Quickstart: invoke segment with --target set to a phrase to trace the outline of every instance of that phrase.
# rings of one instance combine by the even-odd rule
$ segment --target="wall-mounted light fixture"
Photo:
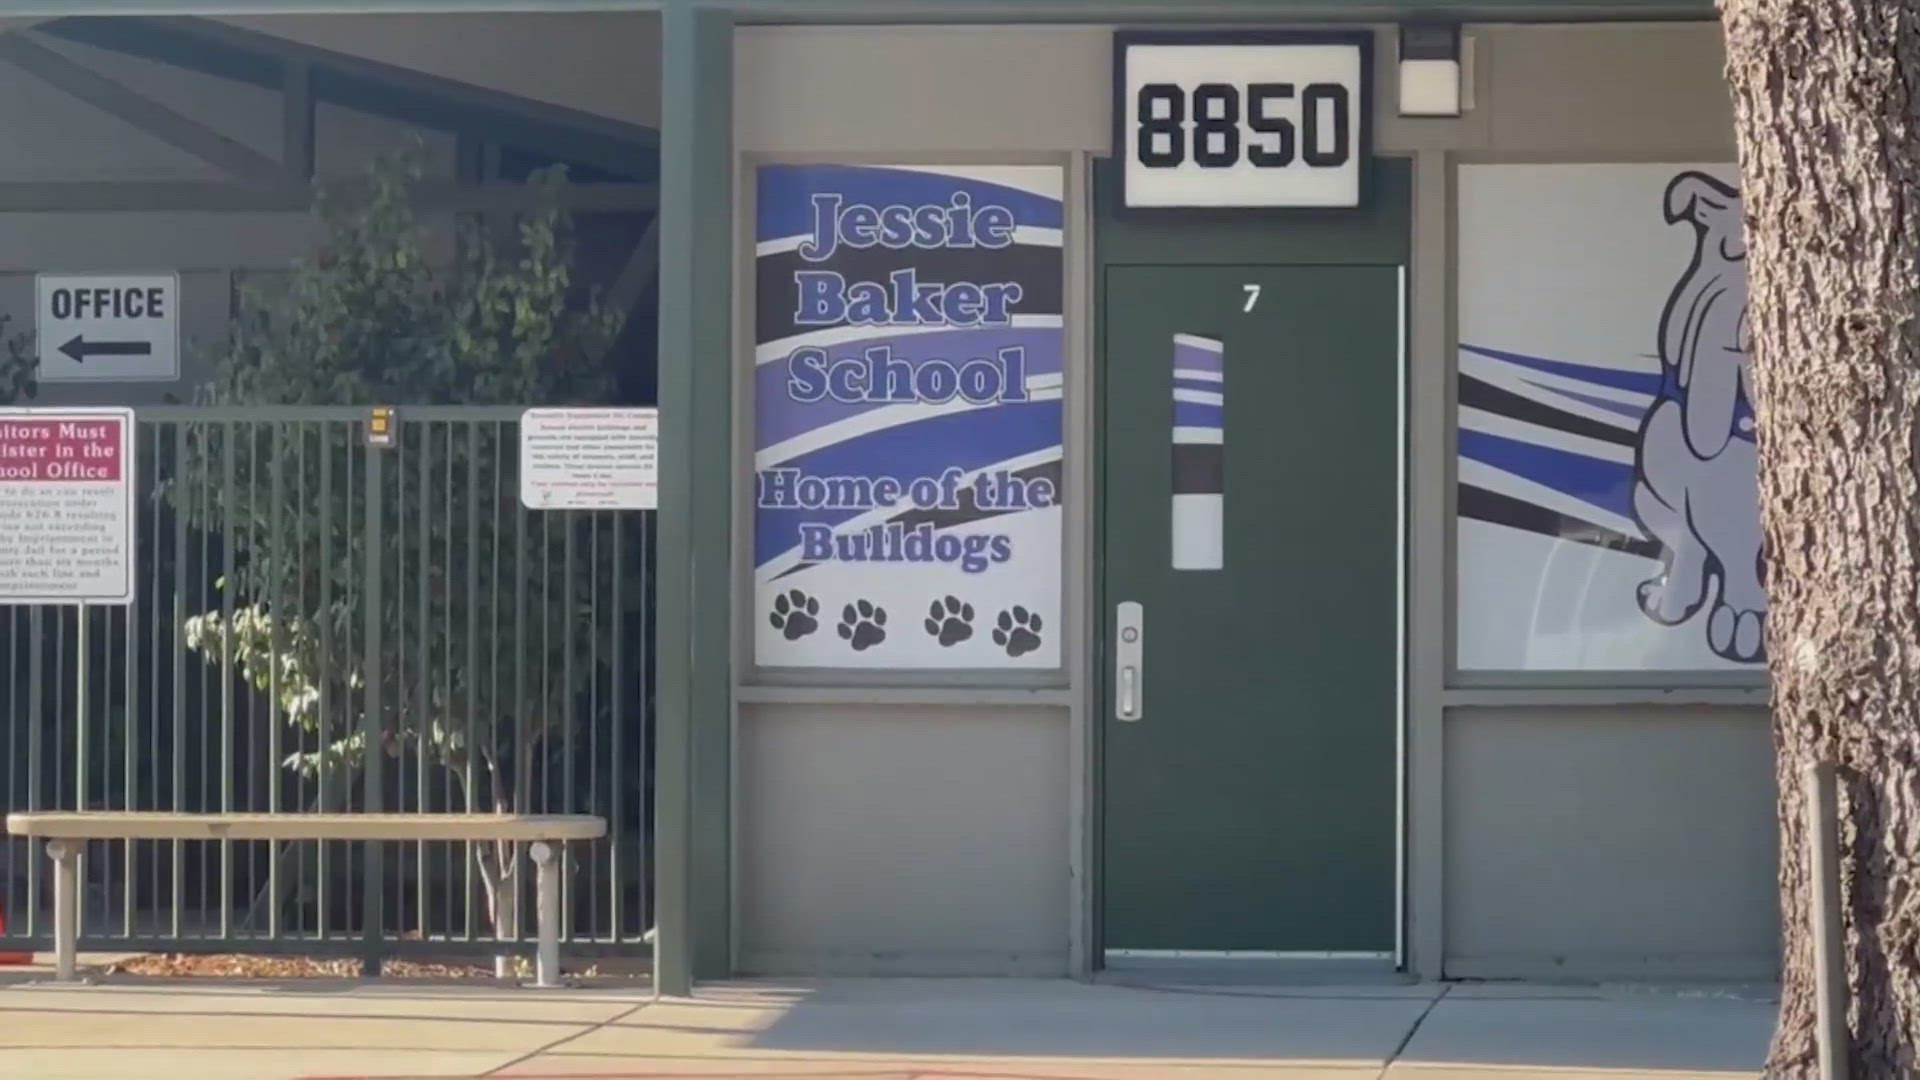
[[[1462,115],[1461,76],[1461,38],[1458,24],[1411,24],[1401,26],[1399,36],[1399,111],[1401,115],[1415,117],[1450,117]]]

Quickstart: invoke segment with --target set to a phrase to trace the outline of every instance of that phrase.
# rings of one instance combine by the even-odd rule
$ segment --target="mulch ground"
[[[103,968],[104,975],[175,978],[266,979],[352,979],[361,976],[361,962],[356,958],[314,958],[294,956],[233,954],[148,954],[117,961]],[[483,964],[456,962],[427,962],[390,958],[382,964],[383,977],[391,979],[477,980],[494,981],[492,962]]]

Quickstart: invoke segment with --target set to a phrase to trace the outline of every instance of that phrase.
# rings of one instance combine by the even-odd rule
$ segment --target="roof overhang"
[[[1517,22],[1704,20],[1718,17],[1713,0],[0,0],[0,20],[83,15],[221,15],[646,11],[681,5],[733,10],[743,22],[1229,22],[1253,20],[1372,22],[1411,19]]]

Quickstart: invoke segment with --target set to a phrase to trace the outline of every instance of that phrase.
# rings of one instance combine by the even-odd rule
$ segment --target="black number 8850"
[[[1242,91],[1231,83],[1200,83],[1189,92],[1172,82],[1143,84],[1136,93],[1136,159],[1147,168],[1178,168],[1190,158],[1200,168],[1231,168],[1244,158],[1257,168],[1285,168],[1297,158],[1313,169],[1344,166],[1351,158],[1349,91],[1339,83],[1311,83],[1298,91],[1299,125],[1287,114],[1297,94],[1294,83],[1249,83],[1245,88],[1245,113],[1242,117]]]

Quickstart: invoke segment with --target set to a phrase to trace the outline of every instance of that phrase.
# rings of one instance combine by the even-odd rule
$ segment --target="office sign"
[[[38,379],[44,382],[112,381],[171,381],[179,378],[179,277],[171,274],[104,275],[82,274],[41,274],[36,277],[36,337],[38,345]]]
[[[755,658],[762,667],[885,669],[1045,669],[1060,665],[1063,174],[1058,167],[886,167],[766,166],[758,171],[755,403]]]
[[[0,409],[0,604],[127,604],[133,601],[135,572],[134,413],[126,409]]]
[[[1123,203],[1128,208],[1242,209],[1302,207],[1354,207],[1363,203],[1369,144],[1371,36],[1364,34],[1312,34],[1120,33],[1115,38],[1114,145],[1122,160]]]
[[[532,509],[635,510],[658,508],[657,410],[650,408],[542,408],[525,411],[520,424],[520,484],[522,504]]]

